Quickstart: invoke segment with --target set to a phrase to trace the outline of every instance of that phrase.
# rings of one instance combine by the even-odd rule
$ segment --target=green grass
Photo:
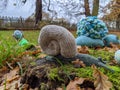
[[[18,43],[12,35],[14,31],[0,31],[0,67],[4,66],[5,61],[9,61],[8,62],[12,60],[16,57],[21,53],[24,51],[25,51],[25,49],[18,46]],[[37,39],[39,35],[39,31],[23,31],[24,35],[24,37],[31,43],[35,43],[33,44],[38,45],[37,41],[38,43]]]
[[[28,41],[37,45],[38,45],[38,38],[40,31],[36,30],[34,31],[23,31],[24,35],[24,36]]]

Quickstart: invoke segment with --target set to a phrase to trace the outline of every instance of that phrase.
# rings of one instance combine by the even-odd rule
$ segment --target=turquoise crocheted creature
[[[89,37],[83,36],[82,35],[76,38],[76,44],[82,46],[95,47],[104,47],[104,42],[100,39],[94,39]]]
[[[85,36],[95,39],[102,39],[105,35],[106,37],[106,35],[108,32],[108,30],[104,22],[96,17],[97,16],[89,16],[85,18],[80,20],[77,25],[77,35],[78,37],[82,35]]]
[[[103,43],[104,41],[105,46],[111,46],[111,42],[113,44],[120,44],[120,41],[117,35],[112,34],[108,34],[110,35],[106,35],[103,39]]]

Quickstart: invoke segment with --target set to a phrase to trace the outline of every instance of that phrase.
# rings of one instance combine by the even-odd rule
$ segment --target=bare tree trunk
[[[91,16],[90,12],[89,1],[90,0],[84,0],[84,4],[85,12],[85,16]]]
[[[42,0],[36,0],[36,6],[35,19],[35,27],[38,23],[38,22],[42,20]]]
[[[24,25],[23,21],[24,21],[22,17],[20,17],[21,27],[22,28],[24,28]]]
[[[99,0],[94,0],[93,3],[93,5],[92,16],[97,16],[98,15],[99,7]]]
[[[47,10],[52,13],[51,22],[52,23],[53,22],[53,18],[57,16],[57,12],[55,10],[51,10],[50,7],[51,3],[50,5],[51,0],[48,0],[48,5]]]
[[[47,1],[49,1],[48,5],[47,9],[48,7],[48,11],[53,11],[51,10],[50,9],[50,0]]]
[[[117,19],[116,22],[116,29],[118,29],[119,31],[120,27],[120,14],[119,14]]]
[[[12,18],[9,18],[10,23],[10,27],[12,27]]]

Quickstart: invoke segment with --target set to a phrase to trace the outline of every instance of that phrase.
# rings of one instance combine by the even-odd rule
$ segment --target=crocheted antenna
[[[69,58],[74,57],[77,53],[75,39],[73,35],[65,28],[60,26],[54,25],[46,25],[48,26],[44,26],[41,30],[39,35],[38,42],[40,44],[41,48],[43,51],[45,53],[49,55],[55,56],[60,54],[61,55],[64,57]]]

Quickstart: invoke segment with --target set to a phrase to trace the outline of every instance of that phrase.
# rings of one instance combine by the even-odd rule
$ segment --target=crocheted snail
[[[41,30],[39,35],[38,42],[39,43],[41,48],[45,54],[53,56],[59,55],[59,54],[66,58],[70,58],[75,56],[77,54],[77,50],[74,36],[65,28],[61,26],[53,25],[46,25],[48,26],[44,26]]]
[[[108,67],[107,66],[107,65],[100,60],[90,55],[86,54],[81,54],[77,52],[77,49],[74,36],[66,29],[63,27],[55,25],[49,25],[45,26],[41,29],[40,34],[38,40],[39,45],[40,43],[41,49],[42,49],[45,54],[46,52],[46,54],[51,56],[49,59],[49,57],[45,59],[52,61],[50,60],[55,61],[57,60],[54,58],[57,58],[62,61],[64,62],[69,61],[73,61],[77,59],[81,60],[86,66],[92,66],[90,65],[95,64],[97,66],[104,67],[104,68],[113,72],[113,70]]]

